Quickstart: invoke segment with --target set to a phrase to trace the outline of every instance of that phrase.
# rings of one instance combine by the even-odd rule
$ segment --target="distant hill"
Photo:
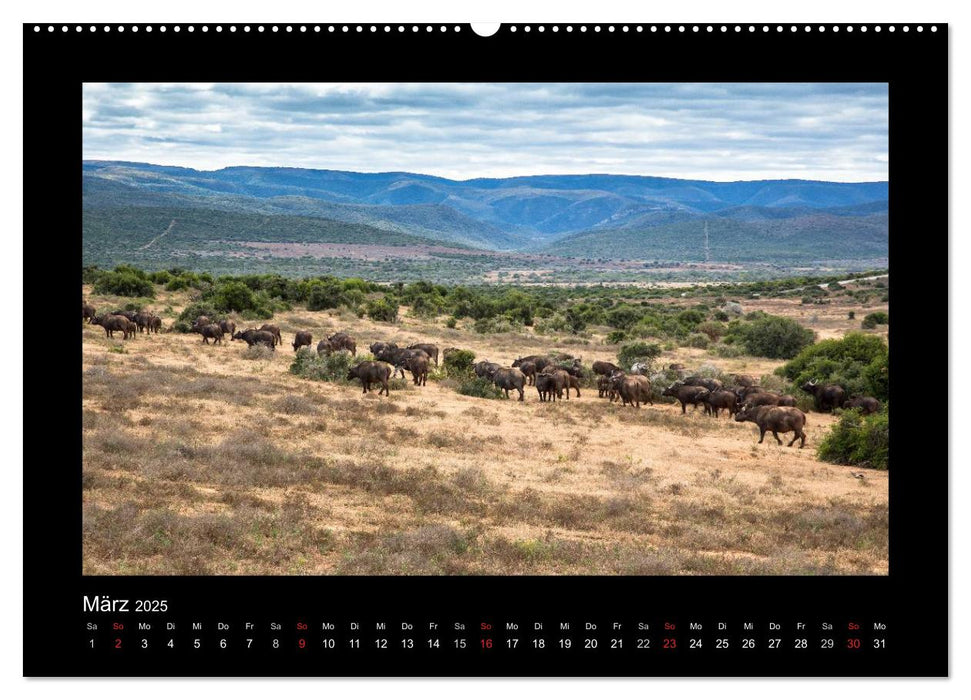
[[[759,260],[784,258],[788,249],[805,260],[886,258],[888,182],[844,183],[792,180],[722,182],[619,175],[552,175],[459,181],[407,172],[367,173],[289,168],[232,167],[214,171],[126,162],[87,161],[83,165],[85,233],[131,225],[141,231],[139,222],[124,210],[135,207],[150,229],[159,220],[149,210],[206,210],[208,214],[195,213],[195,219],[214,222],[218,213],[244,216],[234,221],[236,240],[275,229],[277,237],[290,235],[282,220],[271,226],[260,217],[294,217],[294,234],[302,240],[323,230],[332,242],[350,242],[361,236],[388,236],[382,243],[411,237],[492,250],[540,250],[558,254],[636,257],[677,260],[695,249],[688,241],[708,222],[719,260]],[[313,218],[328,222],[312,225]],[[194,235],[204,236],[205,226]]]
[[[708,246],[711,261],[737,263],[756,261],[787,264],[886,258],[888,247],[887,215],[883,213],[859,217],[836,215],[827,211],[783,218],[753,218],[742,220],[728,217],[708,219]],[[705,260],[705,222],[695,219],[657,225],[653,227],[588,231],[567,236],[545,247],[540,251],[570,257],[700,262]]]

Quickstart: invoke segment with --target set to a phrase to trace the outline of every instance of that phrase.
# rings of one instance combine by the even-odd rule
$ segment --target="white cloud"
[[[269,165],[367,171],[409,170],[460,179],[534,174],[602,172],[725,180],[796,177],[829,180],[878,180],[887,179],[888,95],[886,84],[191,84],[85,84],[82,107],[84,158],[147,161],[209,170],[232,165]]]

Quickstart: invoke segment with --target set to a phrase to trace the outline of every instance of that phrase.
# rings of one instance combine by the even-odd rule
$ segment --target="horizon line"
[[[491,176],[476,176],[462,179],[422,172],[405,170],[379,170],[371,171],[335,168],[325,168],[282,165],[250,165],[244,164],[230,165],[209,169],[180,165],[121,159],[89,158],[82,158],[82,164],[93,163],[105,163],[143,165],[157,167],[178,168],[203,173],[215,173],[225,170],[245,168],[271,170],[297,170],[317,172],[339,172],[366,175],[415,175],[462,183],[484,180],[508,180],[525,178],[595,176],[617,177],[709,182],[725,184],[744,182],[788,181],[795,182],[813,182],[843,184],[889,184],[889,178],[872,180],[827,180],[812,178],[786,177],[718,180],[701,177],[679,177],[664,175],[650,175],[627,173],[597,172],[537,173],[525,175]]]

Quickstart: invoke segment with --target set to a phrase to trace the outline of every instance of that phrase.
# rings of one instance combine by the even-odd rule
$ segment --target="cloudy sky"
[[[85,159],[129,160],[210,170],[233,165],[278,166],[364,171],[411,171],[459,179],[537,174],[608,173],[722,180],[793,178],[844,181],[867,181],[888,179],[888,90],[885,84],[370,84],[85,84],[83,92],[83,150]]]

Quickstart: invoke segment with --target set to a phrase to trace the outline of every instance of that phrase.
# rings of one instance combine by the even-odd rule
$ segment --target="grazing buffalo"
[[[516,389],[519,394],[519,401],[524,401],[524,389],[526,382],[526,377],[520,368],[505,368],[499,367],[492,375],[492,380],[496,387],[505,391],[506,398],[509,398],[509,393],[511,389]]]
[[[570,375],[576,378],[583,378],[584,375],[581,361],[578,359],[574,359],[568,362],[555,363],[555,367],[566,372]]]
[[[541,402],[550,401],[555,401],[557,396],[556,391],[556,382],[554,377],[550,374],[538,373],[535,376],[535,389],[536,387]]]
[[[195,333],[201,328],[212,323],[208,316],[201,315],[196,318],[191,327],[191,328]]]
[[[236,324],[231,320],[222,320],[218,322],[224,334],[229,335],[231,340],[233,340],[233,337],[236,331]]]
[[[696,408],[700,404],[704,405],[710,392],[707,388],[700,386],[693,386],[675,382],[676,383],[661,392],[663,396],[671,396],[677,399],[681,403],[682,409],[682,413],[686,414],[686,405],[690,403]]]
[[[698,386],[703,387],[711,391],[719,390],[724,388],[722,382],[716,379],[711,379],[698,376],[693,376],[686,378],[682,383],[689,386]]]
[[[739,398],[739,403],[756,406],[760,406],[771,405],[775,406],[782,405],[783,400],[787,401],[785,405],[789,405],[788,402],[792,397],[784,397],[776,392],[761,389],[758,391],[750,392]],[[794,398],[792,404],[794,406]]]
[[[613,372],[621,371],[620,367],[610,362],[602,361],[595,361],[592,365],[592,369],[595,374],[609,377]]]
[[[630,405],[639,409],[641,402],[653,404],[653,392],[650,382],[647,377],[637,374],[625,374],[621,372],[616,372],[611,375],[611,386],[614,394],[620,397],[623,405]],[[612,402],[615,396],[610,396]]]
[[[860,408],[863,415],[868,415],[879,412],[881,406],[879,400],[870,396],[856,396],[849,399],[843,404],[843,408]]]
[[[473,371],[478,378],[487,378],[491,379],[492,375],[499,369],[501,368],[501,365],[493,362],[483,361],[473,364]]]
[[[430,357],[423,351],[403,356],[399,363],[395,368],[396,371],[400,370],[404,377],[403,369],[409,370],[413,376],[413,382],[415,385],[422,386],[427,384],[428,369],[430,361]]]
[[[238,332],[233,335],[233,339],[241,339],[245,341],[249,347],[259,344],[264,345],[275,351],[275,338],[272,333],[265,331],[254,329],[246,329],[248,330]]]
[[[199,329],[198,331],[202,336],[204,343],[208,345],[210,337],[214,342],[214,344],[221,344],[224,333],[218,323],[211,323]]]
[[[569,391],[571,388],[576,390],[576,395],[579,399],[580,395],[580,376],[572,374],[569,372],[567,372],[568,376],[568,381],[567,396],[569,399]]]
[[[512,367],[518,368],[523,362],[533,362],[537,372],[540,372],[548,366],[554,364],[554,360],[550,356],[534,355],[524,357],[520,357],[512,363]]]
[[[738,396],[732,391],[722,389],[710,392],[706,402],[711,414],[717,418],[720,410],[725,409],[729,416],[737,412],[739,401]]]
[[[767,391],[760,386],[754,384],[745,386],[743,384],[732,389],[742,403],[744,403],[748,396],[757,393]]]
[[[136,324],[137,330],[139,332],[148,332],[153,314],[146,311],[141,311],[136,314],[133,320]]]
[[[570,375],[565,371],[551,366],[549,366],[536,375],[536,386],[539,387],[540,377],[549,377],[553,380],[544,384],[547,388],[547,395],[553,392],[556,398],[563,399],[563,390],[566,390],[566,397],[568,401],[570,397]]]
[[[760,433],[759,445],[763,442],[766,431],[770,431],[781,446],[782,442],[777,433],[794,432],[794,436],[787,446],[791,447],[797,439],[801,439],[800,449],[804,447],[806,438],[804,427],[806,423],[806,416],[802,411],[794,407],[766,406],[757,406],[745,405],[735,416],[735,420],[739,422],[748,421],[753,422],[759,427]]]
[[[162,327],[162,321],[161,317],[153,314],[150,320],[149,325],[149,330],[153,333],[157,334],[161,331]]]
[[[271,333],[274,337],[274,344],[277,345],[282,344],[282,335],[279,327],[273,324],[263,324],[259,330]]]
[[[365,361],[349,369],[347,379],[351,380],[356,378],[360,380],[362,384],[364,394],[369,393],[371,384],[381,383],[382,388],[378,391],[379,396],[383,393],[389,397],[389,379],[392,371],[392,367],[386,363],[382,362]]]
[[[122,331],[124,339],[128,339],[130,334],[129,327],[130,321],[123,316],[117,315],[103,315],[92,319],[91,323],[94,325],[100,325],[105,329],[106,337],[113,337],[114,331]]]
[[[520,364],[518,368],[524,375],[527,379],[528,385],[534,385],[535,383],[536,367],[534,361],[525,361]]]
[[[379,342],[372,343],[369,347],[371,354],[377,357],[386,350],[392,348],[397,348],[397,345],[393,343],[389,343],[378,341]]]
[[[404,370],[407,362],[413,358],[426,358],[430,363],[430,357],[423,350],[400,348],[394,347],[394,348],[386,350],[378,356],[378,360],[391,364],[394,369],[392,377],[400,373],[402,378],[405,378]]]
[[[82,302],[82,320],[90,321],[95,318],[96,314],[96,310],[94,306],[88,303]]]
[[[297,331],[292,345],[295,353],[300,347],[309,346],[312,344],[312,334],[307,331]]]
[[[121,316],[125,317],[128,321],[134,321],[136,316],[139,312],[135,311],[125,310],[114,310],[108,315]]]
[[[607,396],[610,390],[611,386],[611,380],[609,376],[599,376],[597,380],[598,392],[598,397],[603,398]]]
[[[429,357],[429,358],[434,360],[436,366],[439,366],[439,349],[435,344],[421,343],[417,343],[408,346],[408,349],[416,350],[415,349],[424,351]]]
[[[356,342],[353,337],[342,331],[333,334],[327,339],[330,343],[331,351],[335,351],[346,350],[356,357]]]
[[[733,377],[735,384],[740,387],[747,387],[754,386],[758,384],[758,380],[750,375],[740,374],[734,374]]]
[[[814,379],[802,385],[801,389],[809,394],[813,395],[816,410],[822,412],[831,411],[836,408],[841,408],[846,399],[846,393],[842,386],[834,384],[819,385]]]

